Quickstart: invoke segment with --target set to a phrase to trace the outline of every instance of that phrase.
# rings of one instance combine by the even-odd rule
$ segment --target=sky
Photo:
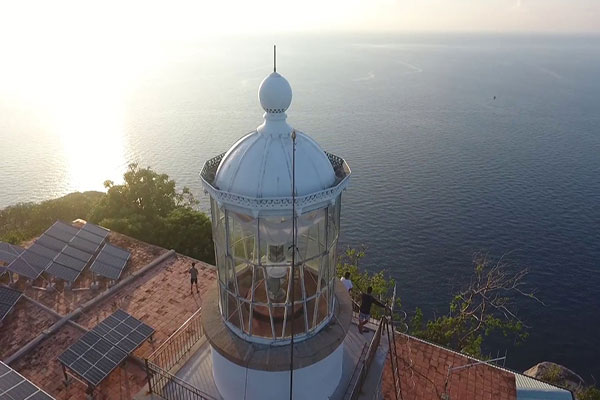
[[[260,34],[274,32],[383,31],[472,32],[476,31],[495,32],[600,33],[600,0],[295,0],[174,0],[161,2],[149,0],[111,0],[95,1],[69,0],[0,0],[0,44],[25,45],[47,40],[71,40],[76,37],[84,40],[132,38],[189,39],[214,35]]]

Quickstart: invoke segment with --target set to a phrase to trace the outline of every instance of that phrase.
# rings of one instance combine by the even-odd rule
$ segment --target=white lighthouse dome
[[[213,185],[222,192],[254,198],[274,198],[291,197],[292,187],[292,165],[293,149],[292,134],[293,128],[287,124],[285,112],[291,103],[292,91],[286,79],[274,71],[262,81],[259,90],[259,100],[265,112],[265,122],[254,131],[243,137],[230,148],[224,156],[218,167]],[[333,187],[336,179],[333,167],[327,155],[317,142],[302,132],[296,130],[296,196],[303,196],[321,191]]]

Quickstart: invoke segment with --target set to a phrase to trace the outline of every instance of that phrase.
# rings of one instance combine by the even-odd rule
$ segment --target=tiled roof
[[[133,354],[140,358],[146,357],[200,307],[205,290],[216,278],[216,272],[213,267],[197,261],[200,294],[190,294],[188,269],[192,259],[181,255],[176,255],[165,260],[157,266],[120,289],[107,299],[92,307],[75,321],[89,329],[118,308],[122,309],[156,329],[153,343],[145,343]],[[67,388],[63,383],[64,378],[57,357],[84,333],[80,330],[68,324],[61,327],[56,333],[40,343],[30,352],[10,366],[59,400],[85,399],[86,386],[74,380]],[[57,317],[31,302],[22,299],[0,328],[0,358],[5,359],[57,321]],[[117,368],[96,390],[96,399],[130,399],[146,385],[145,371],[135,363],[127,362],[124,368]],[[92,298],[97,296],[103,291],[66,291],[61,288],[56,292],[41,292],[24,286],[19,288],[32,298],[62,315],[66,314]],[[131,262],[126,268],[123,279],[165,253],[165,249],[147,244],[111,231],[109,241],[132,252]],[[88,277],[83,276],[82,286],[89,284]]]
[[[480,364],[452,372],[448,378],[448,369],[473,363],[475,360],[455,352],[410,336],[399,334],[396,339],[397,352],[401,377],[400,383],[403,400],[440,400],[443,394],[448,394],[451,400],[516,400],[515,376],[511,373],[486,364]],[[388,358],[388,364],[384,370],[383,389],[385,399],[395,399],[393,383]]]

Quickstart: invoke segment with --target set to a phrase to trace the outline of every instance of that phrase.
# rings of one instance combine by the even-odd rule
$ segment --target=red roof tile
[[[460,354],[406,335],[398,335],[396,341],[398,360],[401,375],[400,382],[400,389],[403,400],[439,400],[444,393],[449,394],[451,400],[516,400],[516,395],[515,379],[513,374],[485,364],[477,365],[452,372],[448,379],[448,368],[470,364],[477,361]],[[393,382],[389,357],[388,355],[383,380],[383,391],[385,399],[395,399]]]

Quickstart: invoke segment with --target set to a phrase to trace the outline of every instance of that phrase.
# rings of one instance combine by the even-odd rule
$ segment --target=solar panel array
[[[95,274],[114,280],[118,280],[126,264],[130,257],[130,253],[127,251],[111,244],[106,244],[101,250],[90,268]]]
[[[132,352],[151,336],[154,332],[154,329],[127,313],[121,310],[117,311],[98,324],[92,331],[120,348],[128,353]]]
[[[154,333],[154,329],[143,323],[122,310],[118,310],[100,323],[89,332],[84,335],[59,356],[59,361],[91,385],[97,386],[138,347]]]
[[[96,386],[104,379],[119,365],[127,358],[127,354],[116,346],[92,332],[88,332],[58,357],[59,361],[89,383]]]
[[[32,383],[7,365],[0,361],[0,399],[5,400],[54,400],[54,398],[47,394]]]
[[[33,245],[24,251],[9,264],[8,270],[30,279],[35,280],[44,272],[66,281],[73,282],[78,278],[100,246],[104,243],[109,231],[92,223],[86,223],[81,230],[61,221],[57,221],[35,241]]]
[[[19,246],[3,242],[0,242],[0,262],[4,262],[4,263],[8,264],[14,261],[18,256],[20,254],[25,250]]]
[[[12,309],[20,298],[22,293],[18,291],[4,286],[0,286],[0,320],[1,322]]]

